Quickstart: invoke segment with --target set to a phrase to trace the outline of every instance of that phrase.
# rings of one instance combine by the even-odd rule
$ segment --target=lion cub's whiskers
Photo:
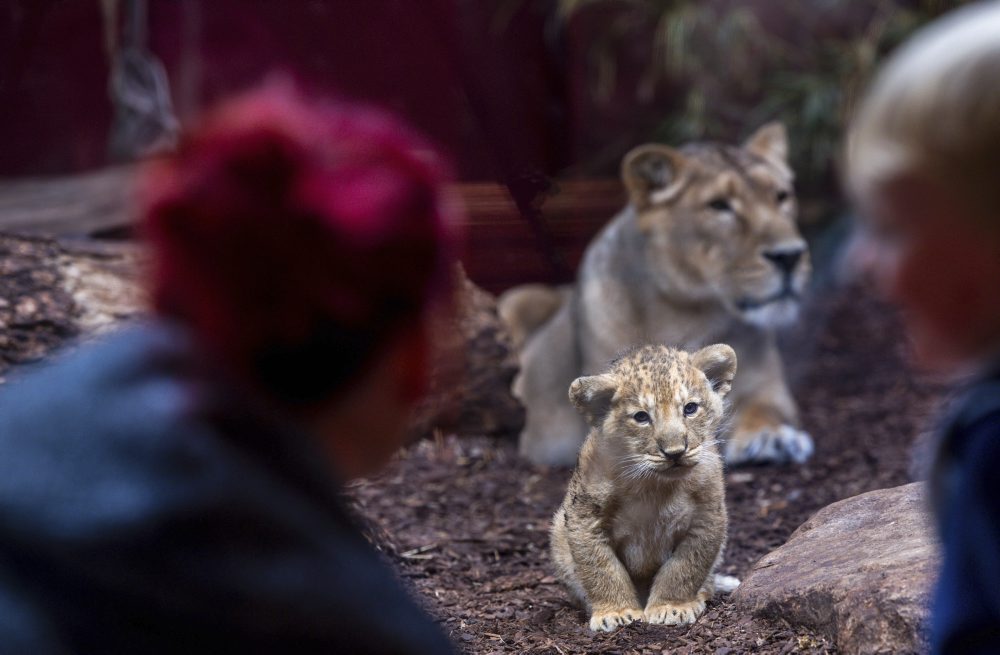
[[[631,458],[626,459],[631,459],[621,472],[625,479],[636,481],[645,479],[651,477],[655,474],[655,469],[651,468],[647,462],[641,459]]]

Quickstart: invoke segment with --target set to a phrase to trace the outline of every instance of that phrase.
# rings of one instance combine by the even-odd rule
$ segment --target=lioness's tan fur
[[[715,589],[713,570],[722,554],[727,528],[722,461],[714,441],[724,416],[723,397],[728,393],[736,368],[736,355],[729,346],[711,345],[691,355],[662,346],[646,346],[623,355],[604,374],[579,378],[570,386],[570,397],[591,427],[562,505],[552,520],[551,552],[556,571],[573,598],[591,611],[590,629],[607,630],[641,619],[652,623],[679,624],[695,622]]]
[[[729,463],[805,460],[813,450],[811,438],[798,428],[797,409],[787,387],[773,329],[796,319],[801,294],[810,274],[809,253],[796,225],[796,207],[784,129],[780,124],[768,124],[741,146],[699,142],[678,149],[656,144],[640,146],[624,157],[621,173],[631,201],[590,244],[584,256],[577,280],[554,315],[530,336],[519,354],[522,368],[513,388],[528,410],[520,442],[521,453],[538,464],[573,464],[587,430],[563,392],[576,376],[597,370],[620,350],[636,344],[655,342],[692,350],[717,341],[731,344],[741,361],[742,373],[733,390],[734,422],[724,453]],[[549,314],[563,292],[536,290],[527,295],[512,291],[501,298],[501,313],[512,318],[532,314],[522,305],[540,297],[547,306],[533,316]],[[531,334],[531,326],[521,326],[519,334]]]

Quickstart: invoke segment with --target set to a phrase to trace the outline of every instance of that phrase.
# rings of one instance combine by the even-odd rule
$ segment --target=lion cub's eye
[[[646,424],[650,423],[650,417],[648,413],[644,411],[639,411],[631,415],[634,421],[640,424]]]
[[[685,416],[692,416],[697,412],[699,408],[699,404],[694,402],[689,402],[684,406],[683,411]]]
[[[715,211],[721,212],[725,212],[732,211],[732,207],[728,200],[722,197],[711,200],[708,204],[709,208]]]
[[[775,197],[778,204],[782,204],[790,198],[790,193],[785,190],[778,190]]]

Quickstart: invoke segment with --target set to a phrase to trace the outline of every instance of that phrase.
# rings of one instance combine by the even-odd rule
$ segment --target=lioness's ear
[[[693,365],[704,373],[715,391],[724,397],[729,393],[733,379],[736,373],[737,363],[736,353],[731,347],[725,344],[715,344],[706,347],[692,354],[691,359]]]
[[[572,382],[569,389],[569,399],[590,424],[595,426],[599,424],[609,410],[614,394],[617,389],[617,380],[611,375],[605,374],[591,376],[579,377]]]
[[[787,132],[783,122],[773,121],[762,126],[747,139],[743,145],[744,149],[763,158],[783,166],[787,166],[788,146]]]
[[[646,144],[633,149],[623,159],[621,171],[622,179],[633,205],[640,209],[644,208],[653,203],[665,201],[673,197],[682,186],[681,173],[686,163],[684,156],[678,150],[659,144]]]

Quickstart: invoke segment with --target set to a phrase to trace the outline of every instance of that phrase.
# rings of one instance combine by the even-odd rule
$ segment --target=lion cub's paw
[[[790,462],[803,463],[814,453],[813,440],[808,433],[788,425],[780,425],[762,429],[750,435],[734,435],[727,444],[725,456],[727,464],[732,465],[755,463],[783,463]]]
[[[697,599],[687,602],[666,603],[647,607],[644,614],[644,618],[648,623],[670,625],[687,625],[695,622],[705,609],[705,602]]]
[[[741,584],[739,579],[732,576],[719,574],[715,574],[713,579],[714,591],[716,593],[728,594],[734,591]]]
[[[614,610],[594,610],[591,616],[590,623],[590,629],[593,631],[604,631],[609,632],[617,628],[642,619],[643,617],[643,610],[635,608],[625,608]]]

